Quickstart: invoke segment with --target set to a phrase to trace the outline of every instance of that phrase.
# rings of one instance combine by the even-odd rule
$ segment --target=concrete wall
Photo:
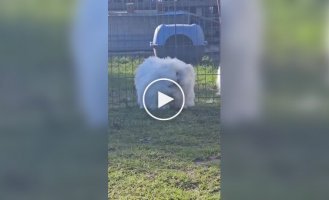
[[[124,14],[120,15],[116,14],[109,14],[109,52],[120,52],[143,51],[151,51],[150,43],[153,39],[154,30],[157,26],[161,24],[184,23],[189,23],[189,19],[188,15],[184,14],[180,15],[134,15]]]

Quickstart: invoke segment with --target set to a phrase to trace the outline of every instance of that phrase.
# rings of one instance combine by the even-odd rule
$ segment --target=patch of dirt
[[[217,156],[212,156],[205,158],[196,158],[194,161],[195,164],[198,165],[207,165],[220,162],[221,157],[219,155]]]

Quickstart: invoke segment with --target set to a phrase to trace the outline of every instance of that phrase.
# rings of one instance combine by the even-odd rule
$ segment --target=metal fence
[[[137,105],[135,88],[134,83],[134,74],[137,67],[146,58],[155,54],[149,44],[153,39],[154,32],[157,26],[161,24],[196,24],[200,26],[204,33],[207,43],[204,54],[201,61],[193,64],[197,76],[195,90],[197,104],[211,104],[218,105],[220,97],[217,94],[216,81],[219,62],[219,17],[217,0],[206,0],[200,1],[196,4],[191,1],[184,0],[176,1],[169,1],[139,0],[133,1],[109,0],[109,75],[109,107],[129,107]],[[177,50],[178,45],[183,51],[190,52],[191,47],[188,40],[180,40],[179,35],[175,36],[170,44],[168,41],[169,49]],[[191,57],[198,56],[191,53]]]

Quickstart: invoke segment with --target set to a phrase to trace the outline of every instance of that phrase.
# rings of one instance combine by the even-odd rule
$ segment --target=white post
[[[77,10],[75,18],[73,22],[73,28],[71,37],[73,52],[73,56],[75,60],[75,73],[77,80],[77,99],[81,109],[81,111],[88,125],[94,128],[103,127],[107,126],[108,120],[108,40],[108,0],[102,0],[98,1],[90,0],[81,0],[77,2]]]
[[[260,119],[261,109],[261,86],[260,63],[262,55],[263,17],[259,0],[222,0],[221,7],[221,74],[222,78],[221,97],[221,120],[224,125],[231,125],[235,126],[242,123],[254,122]]]

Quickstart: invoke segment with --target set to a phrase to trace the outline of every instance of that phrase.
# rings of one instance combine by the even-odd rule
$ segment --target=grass
[[[156,121],[150,117],[142,110],[137,107],[133,80],[135,70],[144,58],[118,57],[111,57],[109,65],[109,118],[110,122],[109,143],[109,163],[108,174],[109,186],[108,195],[109,199],[216,199],[220,199],[220,169],[219,165],[220,159],[219,132],[219,98],[215,96],[216,88],[217,66],[213,65],[209,58],[205,57],[199,66],[194,66],[197,74],[195,91],[197,98],[197,106],[183,111],[178,117],[171,121],[165,122]]]
[[[108,195],[109,199],[216,199],[220,199],[220,169],[219,165],[220,159],[219,132],[219,106],[207,105],[199,105],[195,107],[184,111],[174,120],[167,122],[160,122],[152,119],[142,110],[136,107],[113,109],[109,112],[110,125],[109,144],[109,163],[108,174],[109,186]]]

